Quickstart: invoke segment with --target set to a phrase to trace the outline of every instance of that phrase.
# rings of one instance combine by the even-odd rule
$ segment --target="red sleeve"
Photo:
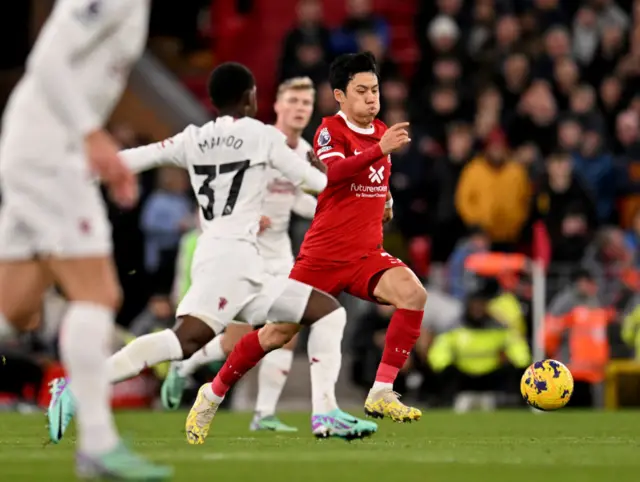
[[[383,156],[380,146],[377,144],[365,150],[357,155],[349,157],[345,157],[346,147],[346,142],[343,134],[337,126],[331,127],[324,123],[319,128],[314,139],[314,149],[319,158],[327,165],[328,169],[327,176],[329,184],[344,181],[355,176],[374,163]]]

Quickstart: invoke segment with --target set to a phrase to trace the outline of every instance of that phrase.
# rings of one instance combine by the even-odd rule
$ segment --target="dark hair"
[[[210,98],[214,106],[218,109],[224,109],[238,105],[242,100],[244,94],[255,86],[255,80],[253,74],[248,68],[241,64],[233,62],[227,62],[220,65],[213,70],[210,76],[208,84],[208,90]]]
[[[338,57],[333,61],[330,67],[329,77],[329,81],[332,89],[337,89],[346,92],[347,86],[356,74],[365,72],[369,72],[378,75],[377,65],[375,59],[371,52],[364,52],[355,54],[345,54]]]

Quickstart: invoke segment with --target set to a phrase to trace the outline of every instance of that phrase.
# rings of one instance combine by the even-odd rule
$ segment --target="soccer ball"
[[[545,411],[551,411],[559,409],[565,406],[569,401],[574,389],[574,383],[572,375],[568,368],[563,364],[555,360],[548,359],[536,362],[527,368],[522,377],[521,382],[521,393],[526,402],[531,406],[537,409]]]

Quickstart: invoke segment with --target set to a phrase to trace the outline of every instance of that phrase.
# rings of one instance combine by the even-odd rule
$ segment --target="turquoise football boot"
[[[335,409],[325,414],[317,414],[312,416],[312,433],[317,438],[324,438],[335,437],[342,438],[346,440],[362,439],[371,436],[377,431],[378,427],[376,423],[366,420],[359,419],[339,409]]]
[[[67,379],[63,378],[56,378],[50,384],[51,399],[47,411],[49,437],[52,443],[56,444],[60,442],[75,413],[75,402],[69,388]]]

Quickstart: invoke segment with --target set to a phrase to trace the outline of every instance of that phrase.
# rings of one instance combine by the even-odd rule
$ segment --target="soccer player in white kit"
[[[192,284],[177,308],[178,323],[175,329],[141,336],[111,357],[109,367],[111,380],[115,382],[135,376],[147,367],[164,361],[185,359],[204,346],[234,320],[244,321],[253,326],[263,325],[268,320],[284,320],[284,322],[268,324],[255,333],[247,347],[260,358],[273,349],[280,348],[293,337],[301,325],[309,326],[319,320],[345,316],[345,311],[332,296],[285,277],[266,277],[263,260],[257,248],[257,234],[271,166],[275,168],[297,187],[303,185],[313,191],[321,191],[326,184],[325,166],[310,152],[310,165],[287,147],[285,136],[275,128],[252,119],[257,109],[255,81],[250,71],[240,64],[227,63],[215,68],[208,87],[212,101],[219,112],[219,118],[201,127],[189,126],[181,133],[163,142],[125,151],[121,154],[136,171],[164,164],[173,164],[187,169],[200,204],[202,233],[199,237],[191,271]],[[59,441],[74,413],[74,400],[65,389],[50,405],[49,412],[61,412],[60,425],[49,435]],[[198,394],[217,406],[219,401],[207,383]],[[187,429],[189,443],[206,438],[206,430]],[[251,365],[237,366],[239,374],[257,363],[258,359]]]
[[[170,468],[152,464],[130,452],[120,441],[110,408],[111,389],[107,372],[108,346],[120,300],[120,290],[111,257],[111,232],[99,187],[90,182],[92,171],[103,178],[116,202],[126,208],[137,201],[137,184],[133,175],[120,159],[116,145],[103,127],[126,85],[128,74],[145,48],[150,0],[59,0],[44,27],[28,60],[25,74],[12,93],[4,115],[0,151],[0,186],[4,197],[0,219],[0,332],[31,328],[38,323],[35,313],[40,310],[45,290],[57,282],[71,302],[64,319],[60,343],[62,361],[73,381],[69,387],[78,403],[78,430],[79,446],[76,469],[80,477],[91,478],[107,475],[118,480],[166,479],[172,472]]]
[[[375,432],[378,425],[371,421],[359,419],[339,409],[335,394],[335,386],[341,366],[341,344],[346,318],[330,317],[314,324],[311,328],[308,346],[308,357],[310,364],[312,391],[312,432],[317,438],[333,437],[350,438]],[[316,198],[297,188],[276,169],[269,169],[268,194],[264,201],[260,232],[257,239],[260,252],[265,261],[265,269],[270,277],[288,276],[294,263],[291,241],[288,235],[291,211],[305,218],[312,218],[317,204]],[[250,426],[250,430],[266,430],[282,432],[292,432],[298,429],[284,424],[275,415],[276,407],[291,368],[296,341],[297,337],[281,349],[268,353],[260,364],[258,375],[258,390],[254,416]],[[301,158],[305,158],[311,147],[301,136],[312,115],[315,91],[311,78],[291,78],[279,86],[274,109],[277,115],[275,127],[287,136],[287,143]],[[229,324],[226,330],[187,360],[175,363],[162,387],[162,401],[166,409],[178,409],[186,381],[200,366],[216,361],[224,361],[240,338],[253,328],[245,324]]]

